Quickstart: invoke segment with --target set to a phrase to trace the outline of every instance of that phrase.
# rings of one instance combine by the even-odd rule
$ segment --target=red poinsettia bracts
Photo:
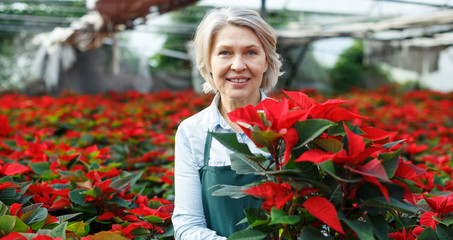
[[[298,134],[293,125],[302,118],[306,118],[308,112],[300,109],[291,109],[288,100],[277,101],[272,99],[265,99],[255,107],[250,105],[234,110],[228,114],[231,121],[236,122],[256,145],[260,147],[267,147],[270,151],[275,153],[276,142],[280,139],[284,139],[285,143],[285,155],[282,163],[283,165],[289,161],[291,149],[294,147],[298,140]]]

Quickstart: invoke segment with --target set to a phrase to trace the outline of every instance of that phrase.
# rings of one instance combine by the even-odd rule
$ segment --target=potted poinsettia
[[[212,194],[219,196],[241,197],[251,195],[263,200],[261,208],[250,208],[245,210],[246,217],[242,222],[248,222],[249,227],[232,235],[229,239],[331,239],[388,239],[390,235],[403,229],[412,219],[416,219],[418,211],[410,178],[424,171],[405,161],[399,155],[399,143],[404,140],[394,141],[396,133],[387,131],[370,126],[359,126],[364,117],[339,107],[347,101],[333,99],[319,104],[302,92],[283,92],[288,96],[282,100],[266,99],[256,106],[249,105],[235,110],[229,113],[230,119],[238,124],[257,146],[270,153],[273,159],[268,159],[259,154],[251,153],[246,145],[238,142],[234,134],[222,133],[212,133],[214,137],[227,147],[234,151],[231,155],[231,167],[239,174],[254,174],[263,175],[265,180],[244,186],[222,186]]]

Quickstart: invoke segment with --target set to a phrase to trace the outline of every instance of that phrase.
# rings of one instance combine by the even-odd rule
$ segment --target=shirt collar
[[[217,126],[219,126],[226,130],[231,129],[233,129],[231,127],[226,121],[220,113],[218,106],[220,103],[220,94],[221,93],[217,92],[212,101],[210,107],[209,105],[208,115],[209,119],[208,124],[208,129],[209,131],[213,131],[215,130]],[[261,96],[261,100],[259,101],[262,101],[267,98],[267,96],[261,88],[260,90]]]

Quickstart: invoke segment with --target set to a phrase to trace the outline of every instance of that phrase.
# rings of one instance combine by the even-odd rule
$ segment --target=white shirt
[[[199,173],[199,169],[203,167],[204,149],[207,131],[211,131],[221,133],[236,133],[239,142],[247,144],[252,152],[268,155],[261,150],[250,140],[246,134],[235,132],[221,115],[218,109],[218,105],[220,101],[220,96],[218,93],[214,98],[210,106],[181,122],[176,133],[175,142],[175,207],[172,218],[176,240],[192,240],[205,239],[226,240],[226,238],[217,235],[215,231],[208,229],[204,214],[201,193],[201,185]],[[233,152],[224,146],[213,137],[211,144],[209,166],[226,166],[231,165],[229,154]],[[267,98],[265,94],[261,91],[261,100]]]

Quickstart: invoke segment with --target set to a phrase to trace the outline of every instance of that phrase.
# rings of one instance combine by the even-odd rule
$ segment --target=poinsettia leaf
[[[245,190],[251,187],[252,185],[239,186],[227,185],[216,185],[212,187],[217,187],[220,189],[213,191],[212,195],[215,196],[226,196],[230,197],[234,199],[238,199],[249,195],[243,192]]]
[[[298,133],[299,137],[299,141],[294,148],[296,149],[302,147],[320,135],[327,129],[330,127],[335,125],[335,123],[328,120],[322,119],[306,119],[308,120],[298,122],[294,125]]]
[[[319,240],[333,240],[335,239],[331,236],[326,236],[317,229],[314,228],[309,226],[305,226],[302,230],[300,235],[298,239],[301,240],[315,240],[313,239]]]
[[[76,222],[68,225],[66,228],[67,231],[74,232],[77,236],[81,237],[85,236],[89,233],[90,227],[89,223],[85,223],[82,221],[78,222]]]
[[[96,198],[103,196],[103,193],[100,187],[96,186],[95,187],[82,193],[82,194],[90,196]]]
[[[334,229],[338,232],[345,234],[345,233],[337,216],[337,211],[334,205],[324,197],[316,196],[308,198],[303,204],[303,207],[306,208],[309,213],[328,225],[329,226]]]
[[[406,139],[403,139],[401,140],[389,143],[388,143],[381,146],[387,149],[389,149],[393,147],[394,146],[395,146],[400,143],[406,141]]]
[[[358,168],[360,172],[364,175],[375,177],[379,179],[387,182],[389,181],[386,170],[382,164],[378,159],[372,159],[372,160],[363,165]]]
[[[251,132],[251,140],[256,144],[259,146],[263,146],[269,148],[273,147],[272,146],[278,138],[282,137],[285,134],[280,134],[275,132],[270,129],[266,130],[268,131],[263,131],[256,126],[253,126]]]
[[[246,215],[246,220],[248,221],[249,225],[249,226],[253,228],[270,222],[270,217],[269,213],[265,210],[261,208],[248,208],[244,210],[244,211]]]
[[[371,199],[367,199],[367,200],[362,202],[363,205],[378,207],[388,209],[393,209],[397,211],[403,212],[411,214],[416,212],[417,210],[418,212],[418,208],[408,202],[395,199],[391,197],[389,197],[389,201],[388,203],[385,197],[376,197]]]
[[[85,203],[85,196],[83,193],[87,191],[84,189],[77,189],[75,190],[74,190],[69,193],[69,197],[71,201],[83,207],[87,207],[91,205],[90,203]]]
[[[270,221],[269,225],[281,224],[288,225],[295,224],[300,221],[301,217],[300,216],[292,215],[287,215],[286,212],[281,209],[276,209],[274,206],[271,210],[271,223]]]
[[[61,223],[65,221],[73,218],[82,214],[83,213],[78,212],[78,213],[67,214],[59,216],[56,217],[60,223]]]
[[[36,204],[32,204],[26,207],[23,207],[22,210],[23,214],[24,214],[37,209],[39,208],[44,204],[42,203],[34,203]]]
[[[61,237],[62,239],[66,239],[66,231],[65,231],[68,224],[68,222],[63,222],[65,223],[60,224],[51,230],[49,237],[50,236],[54,238]],[[38,233],[39,235],[39,231],[40,231],[39,229]]]
[[[443,225],[450,226],[452,223],[453,225],[453,215],[450,214],[448,215],[442,219],[442,220],[435,216],[433,216],[434,219],[440,223],[445,224]]]
[[[389,232],[388,225],[385,218],[381,215],[375,215],[367,214],[365,217],[367,224],[371,225],[374,233],[378,240],[387,240]]]
[[[50,162],[37,162],[33,163],[30,163],[29,165],[33,172],[34,172],[38,175],[48,175],[53,173],[52,169],[51,171],[50,168]]]
[[[0,216],[2,216],[9,212],[10,210],[11,212],[10,208],[13,209],[14,209],[14,205],[13,205],[9,207],[7,205],[0,201]],[[18,205],[18,208],[20,208],[20,205]],[[17,211],[20,209],[15,210]]]
[[[398,167],[399,161],[399,157],[400,149],[398,149],[398,150],[392,153],[382,153],[378,155],[378,159],[383,159],[382,164],[386,171],[388,178],[392,178],[394,175]]]
[[[32,228],[32,230],[36,231],[40,229],[46,224],[46,220],[40,220],[42,221],[35,222],[31,224],[27,224]]]
[[[263,172],[269,167],[270,163],[270,161],[258,163],[248,158],[244,154],[238,153],[234,153],[230,154],[231,165],[231,169],[235,171],[236,171],[237,174],[252,174],[256,173]],[[265,159],[264,155],[262,157]]]
[[[7,163],[5,164],[4,164],[0,170],[0,172],[8,176],[12,176],[14,175],[23,173],[29,170],[29,168],[17,163],[11,163],[13,164]]]
[[[12,232],[26,232],[31,228],[27,225],[21,220],[16,216],[4,215],[5,216],[0,216],[0,230],[5,233],[8,234]]]
[[[374,236],[373,231],[371,225],[368,225],[367,223],[359,221],[351,220],[347,218],[340,212],[339,211],[338,218],[346,223],[357,235],[359,239],[374,239]]]
[[[122,198],[118,196],[115,196],[109,200],[106,201],[106,203],[111,204],[117,204],[122,207],[129,208],[130,208],[130,207],[132,203],[132,202]]]
[[[23,221],[28,225],[33,224],[33,223],[41,221],[46,219],[46,218],[48,214],[48,210],[46,208],[42,208],[42,207],[28,213],[32,213]],[[25,214],[22,216],[26,216]]]
[[[436,227],[436,231],[438,236],[440,240],[453,240],[453,226],[446,226],[442,224],[437,224]]]
[[[325,161],[319,164],[320,168],[321,168],[325,171],[335,179],[342,182],[357,182],[361,180],[361,178],[359,177],[348,179],[346,179],[341,176],[336,172],[335,165],[332,160],[327,160],[329,161]]]
[[[149,222],[155,224],[159,223],[163,223],[163,222],[162,218],[161,218],[157,216],[150,215],[145,217],[144,218]]]
[[[417,240],[440,240],[437,234],[436,230],[430,227],[428,227],[424,229],[417,238]]]
[[[129,186],[130,179],[126,178],[122,178],[124,179],[117,179],[112,181],[110,185],[110,187],[116,190],[121,191],[125,189]]]
[[[221,133],[212,132],[208,133],[210,134],[226,147],[234,152],[241,153],[247,155],[253,155],[250,150],[247,144],[239,142],[235,133]]]
[[[336,155],[324,151],[320,149],[312,149],[310,150],[309,150],[300,155],[297,159],[294,160],[294,162],[311,162],[317,164],[321,163],[333,158]]]
[[[343,150],[343,143],[340,141],[336,139],[314,139],[313,142],[314,143],[322,148],[327,151],[331,153],[337,153]]]
[[[266,234],[258,230],[252,229],[246,229],[233,233],[229,238],[228,236],[228,240],[261,240],[265,238],[266,236]]]

